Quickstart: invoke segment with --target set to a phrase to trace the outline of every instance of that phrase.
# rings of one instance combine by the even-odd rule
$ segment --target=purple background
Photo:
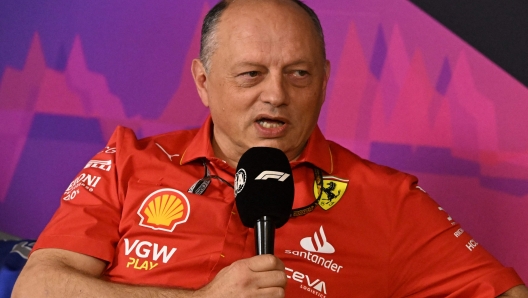
[[[514,267],[524,280],[528,280],[528,218],[528,136],[527,132],[528,90],[491,62],[409,2],[399,0],[350,1],[346,0],[306,1],[320,16],[325,31],[328,56],[333,66],[327,97],[319,123],[325,135],[366,158],[417,175],[423,187],[470,233],[505,265]],[[208,114],[196,94],[190,74],[190,61],[198,55],[200,21],[214,1],[19,1],[0,1],[0,140],[0,230],[23,237],[37,237],[57,207],[62,193],[91,156],[102,148],[117,124],[132,127],[140,137],[172,130],[199,126]]]

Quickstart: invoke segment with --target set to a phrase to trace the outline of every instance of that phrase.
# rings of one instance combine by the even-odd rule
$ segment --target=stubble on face
[[[235,167],[241,155],[248,149],[255,146],[266,146],[282,149],[290,160],[296,158],[303,149],[310,134],[316,124],[324,98],[329,70],[328,62],[324,60],[320,44],[312,22],[307,13],[290,1],[263,1],[247,0],[233,2],[224,12],[217,27],[216,38],[217,47],[211,57],[211,67],[206,80],[206,95],[201,97],[204,104],[209,107],[214,124],[212,142],[215,155]]]

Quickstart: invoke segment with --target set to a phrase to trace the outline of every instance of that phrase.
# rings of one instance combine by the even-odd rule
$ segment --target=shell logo
[[[145,199],[137,212],[141,219],[139,225],[148,228],[170,232],[174,231],[176,225],[187,222],[190,212],[190,205],[186,196],[180,191],[173,189],[165,188],[153,192]]]

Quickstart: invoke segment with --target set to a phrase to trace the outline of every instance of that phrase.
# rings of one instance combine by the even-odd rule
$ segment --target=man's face
[[[291,161],[299,155],[316,124],[324,98],[329,72],[329,63],[324,59],[314,26],[306,12],[296,5],[288,1],[237,1],[224,11],[217,28],[216,35],[217,46],[211,58],[211,69],[206,74],[198,60],[193,62],[193,72],[203,103],[209,107],[214,125],[213,146],[216,156],[222,158],[235,167],[242,154],[248,149],[255,146],[267,146],[281,149]]]

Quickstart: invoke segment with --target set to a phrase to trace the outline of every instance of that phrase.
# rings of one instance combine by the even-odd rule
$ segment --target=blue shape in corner
[[[0,298],[7,298],[11,297],[12,290],[14,286],[16,279],[26,263],[30,252],[32,249],[35,242],[32,240],[0,240]]]
[[[75,142],[105,144],[102,131],[98,119],[94,118],[84,118],[72,116],[46,114],[42,113],[37,113],[34,116],[28,137],[32,139],[43,139],[61,141],[71,141]]]
[[[104,148],[105,143],[99,121],[94,118],[87,118],[46,114],[41,113],[34,116],[27,140],[21,154],[5,199],[0,205],[0,230],[22,237],[31,238],[36,238],[49,220],[60,203],[61,196],[66,188],[91,157]]]
[[[475,162],[453,157],[449,148],[442,148],[427,146],[417,146],[413,150],[413,146],[404,144],[393,144],[377,142],[373,142],[371,145],[370,159],[377,163],[382,164],[405,171],[415,171],[431,173],[467,176],[478,176],[480,172],[480,165]]]
[[[387,56],[388,50],[387,44],[385,40],[383,29],[380,24],[378,29],[371,59],[370,64],[370,70],[375,77],[380,80],[385,61]]]
[[[439,75],[436,86],[436,91],[442,95],[445,95],[452,77],[452,73],[447,56],[444,60],[441,71]]]
[[[378,142],[371,142],[371,151],[369,159],[374,162],[392,167],[403,171],[414,172],[421,172],[445,175],[455,175],[478,178],[481,185],[486,188],[516,196],[522,197],[528,194],[528,180],[485,176],[481,174],[480,165],[476,162],[460,158],[457,158],[452,155],[451,149],[426,146],[413,146],[405,144],[394,144]]]
[[[528,194],[528,180],[515,179],[511,178],[494,177],[486,176],[480,176],[480,183],[483,187],[506,193],[512,195],[521,197]]]

